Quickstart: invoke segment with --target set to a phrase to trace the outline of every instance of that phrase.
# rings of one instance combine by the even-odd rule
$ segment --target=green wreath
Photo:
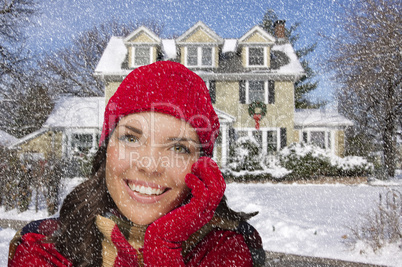
[[[267,109],[266,105],[262,102],[258,101],[255,101],[249,105],[248,110],[249,115],[252,117],[256,114],[260,114],[262,118],[263,117],[266,115]],[[258,109],[262,112],[257,113],[256,110],[257,109]]]

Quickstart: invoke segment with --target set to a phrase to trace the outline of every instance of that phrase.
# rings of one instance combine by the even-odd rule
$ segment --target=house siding
[[[339,131],[338,129],[335,134],[335,145],[336,143],[335,150],[335,154],[339,156],[344,156],[345,152],[345,136],[344,131]]]
[[[39,153],[43,154],[45,158],[49,158],[48,157],[53,151],[57,157],[62,158],[62,133],[58,132],[48,131],[20,145],[20,149],[18,151],[19,154],[30,153]]]
[[[117,90],[117,89],[121,82],[108,82],[110,83],[106,83],[105,90],[105,98],[106,104],[107,104],[109,100]]]

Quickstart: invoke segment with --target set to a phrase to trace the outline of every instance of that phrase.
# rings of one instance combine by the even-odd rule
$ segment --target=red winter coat
[[[261,239],[257,232],[252,226],[245,222],[241,222],[235,231],[223,230],[215,229],[208,233],[183,259],[187,266],[263,266],[265,258],[265,254],[261,245]],[[56,229],[57,223],[56,219],[49,219],[31,223],[22,229],[13,240],[10,245],[9,260],[8,267],[27,266],[73,266],[71,262],[58,252],[53,244],[44,242],[44,238]]]

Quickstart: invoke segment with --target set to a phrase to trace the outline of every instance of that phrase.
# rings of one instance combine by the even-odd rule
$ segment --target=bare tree
[[[24,46],[24,41],[27,38],[24,33],[24,28],[31,23],[30,19],[39,12],[37,5],[35,0],[0,0],[0,115],[2,119],[0,122],[0,128],[14,135],[15,133],[10,126],[17,114],[17,110],[21,105],[22,96],[26,94],[26,90],[28,71],[29,66],[32,61],[32,57]],[[23,115],[27,120],[32,114],[28,108],[26,113],[28,116]],[[18,128],[13,130],[19,131]],[[22,135],[16,135],[19,137]]]
[[[338,98],[341,112],[356,122],[358,130],[370,139],[362,142],[371,141],[375,144],[380,144],[384,157],[384,166],[389,176],[394,176],[396,163],[395,158],[396,132],[402,113],[401,87],[402,69],[401,51],[402,41],[402,17],[400,13],[402,9],[402,2],[398,0],[362,0],[343,10],[342,20],[339,24],[341,31],[335,38],[331,38],[332,44],[332,53],[329,63],[330,68],[336,71],[336,77],[341,86],[338,92]]]
[[[29,18],[33,16],[37,12],[36,5],[34,0],[0,0],[0,84],[16,76],[14,74],[19,71],[18,67],[20,63],[26,60],[25,54],[21,52],[22,43],[18,40],[22,40],[24,36],[22,29],[30,23]],[[4,77],[6,76],[12,76],[10,77]]]
[[[72,46],[60,49],[47,55],[40,63],[40,71],[47,82],[47,86],[57,90],[56,93],[71,94],[79,96],[101,96],[104,94],[102,81],[98,78],[92,75],[100,58],[109,40],[112,35],[119,36],[125,36],[141,25],[145,25],[159,36],[163,28],[158,22],[148,21],[120,23],[113,21],[107,22],[79,34],[77,38],[73,40]]]

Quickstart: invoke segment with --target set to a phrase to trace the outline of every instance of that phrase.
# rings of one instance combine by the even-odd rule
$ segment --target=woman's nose
[[[135,163],[138,170],[147,174],[148,175],[158,175],[164,172],[165,168],[165,165],[162,154],[157,149],[153,148],[145,148],[140,151]]]

